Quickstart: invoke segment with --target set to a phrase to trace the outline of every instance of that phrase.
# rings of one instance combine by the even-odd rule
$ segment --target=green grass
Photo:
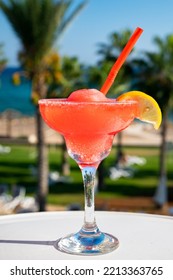
[[[141,166],[134,166],[134,176],[131,178],[122,178],[118,180],[111,180],[107,175],[105,179],[105,189],[97,193],[97,197],[104,198],[114,197],[135,196],[153,196],[158,183],[159,153],[159,148],[139,147],[124,147],[125,154],[145,157],[147,161],[145,165]],[[8,185],[10,191],[14,184],[20,185],[25,187],[28,195],[32,195],[35,194],[37,187],[37,178],[32,176],[30,166],[36,166],[36,148],[31,146],[23,146],[11,145],[11,152],[8,154],[0,154],[0,184],[5,183]],[[76,202],[83,203],[83,191],[82,180],[79,168],[73,160],[69,159],[71,170],[71,182],[65,184],[61,183],[51,186],[49,190],[48,203],[65,205]],[[61,164],[61,148],[50,147],[49,152],[49,163],[51,171],[59,171]],[[173,152],[172,150],[167,153],[167,169],[169,193],[169,199],[173,201]],[[113,148],[111,153],[108,158],[104,161],[105,173],[108,174],[109,167],[113,166],[114,164],[116,153],[116,148]]]

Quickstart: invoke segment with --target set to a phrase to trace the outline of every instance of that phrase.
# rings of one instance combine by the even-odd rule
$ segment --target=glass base
[[[109,234],[100,232],[97,227],[97,229],[92,232],[88,232],[83,229],[82,229],[78,232],[74,234],[71,234],[67,236],[56,241],[54,247],[58,250],[69,254],[82,255],[94,255],[105,254],[111,252],[117,248],[118,248],[119,244],[119,242],[117,238]]]

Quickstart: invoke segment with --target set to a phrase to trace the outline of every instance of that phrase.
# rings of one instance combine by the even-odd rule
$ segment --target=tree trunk
[[[120,151],[122,151],[122,140],[123,132],[119,132],[117,135],[117,149]]]
[[[166,143],[167,125],[167,114],[165,111],[163,114],[162,128],[161,135],[160,155],[159,178],[159,183],[156,192],[154,196],[154,200],[156,204],[159,208],[163,208],[167,203],[168,198],[167,195],[167,187],[166,182],[167,184],[166,159],[166,151],[167,147]]]
[[[6,135],[7,137],[11,138],[12,134],[12,112],[10,111],[8,111],[6,117],[7,115],[6,120],[6,132],[7,130]]]
[[[97,173],[98,173],[98,191],[104,190],[105,188],[105,172],[104,165],[104,161],[105,160],[101,161],[100,165],[99,165]]]
[[[118,167],[118,164],[121,158],[123,153],[122,146],[122,139],[123,133],[121,132],[120,131],[117,135],[117,149],[116,153],[115,166],[117,165]]]
[[[39,207],[39,211],[45,211],[46,209],[46,200],[48,192],[48,148],[45,142],[45,134],[44,123],[40,114],[39,109],[37,106],[36,118],[37,126],[37,142],[38,162],[38,182],[37,199]]]
[[[61,168],[61,172],[63,176],[69,176],[70,174],[70,166],[68,160],[69,157],[68,154],[66,146],[64,139],[63,138],[62,149],[62,155]]]

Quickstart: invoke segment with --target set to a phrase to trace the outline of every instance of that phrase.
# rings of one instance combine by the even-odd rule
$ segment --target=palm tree
[[[0,7],[6,16],[19,39],[20,39],[22,47],[19,57],[21,63],[28,74],[32,82],[33,92],[37,93],[38,99],[47,97],[47,85],[45,81],[44,69],[47,67],[44,60],[45,57],[50,51],[57,40],[61,36],[65,29],[87,2],[85,0],[74,9],[71,9],[73,1],[71,0],[0,0]],[[38,105],[36,105],[36,114],[38,147],[38,192],[37,197],[39,204],[39,210],[44,212],[46,203],[46,198],[48,191],[48,170],[47,147],[45,143],[44,126],[39,112]]]
[[[105,71],[103,71],[102,78],[104,78],[105,79],[109,71],[113,64],[117,59],[130,37],[132,32],[128,29],[126,29],[121,32],[115,32],[111,34],[109,38],[109,42],[106,44],[99,44],[99,48],[98,53],[101,58],[98,63],[103,69],[104,66]],[[133,73],[133,69],[131,63],[129,59],[128,58],[118,75],[108,95],[113,97],[129,89],[131,80],[131,76]],[[104,72],[107,71],[106,73]]]
[[[50,86],[49,91],[51,96],[53,92],[53,95],[60,98],[64,98],[68,96],[71,92],[77,90],[77,89],[86,87],[87,85],[85,81],[85,69],[84,65],[80,63],[77,57],[71,57],[65,56],[61,58],[60,66],[61,78],[59,79],[54,79]]]
[[[173,39],[173,35],[171,34],[162,39],[158,37],[154,37],[154,42],[156,46],[156,52],[145,52],[143,58],[139,60],[133,62],[137,65],[137,77],[136,81],[141,90],[147,92],[155,98],[158,102],[161,108],[163,118],[161,130],[161,134],[160,157],[159,178],[159,182],[158,187],[155,194],[154,199],[156,203],[159,207],[164,207],[167,201],[167,193],[166,182],[167,178],[166,165],[166,152],[167,148],[166,141],[167,129],[168,117],[168,113],[172,107],[173,97]]]
[[[4,55],[3,49],[3,45],[4,44],[0,43],[0,74],[6,65],[7,64],[7,60]]]

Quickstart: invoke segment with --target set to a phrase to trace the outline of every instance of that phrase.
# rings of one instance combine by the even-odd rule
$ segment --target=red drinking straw
[[[138,26],[132,35],[124,48],[113,66],[110,71],[105,82],[104,83],[100,91],[106,95],[108,91],[112,85],[122,65],[125,61],[127,57],[131,51],[135,44],[138,39],[142,33],[144,31],[140,28]]]

